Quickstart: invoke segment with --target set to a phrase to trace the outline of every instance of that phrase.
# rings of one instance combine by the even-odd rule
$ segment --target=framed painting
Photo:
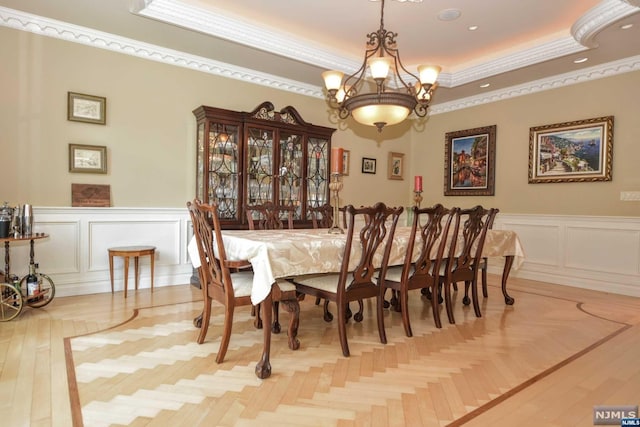
[[[451,132],[445,134],[445,175],[444,196],[493,196],[495,192],[495,169],[496,125]]]
[[[107,174],[107,151],[106,146],[100,146],[73,144],[69,144],[69,172],[80,173],[86,173]]]
[[[350,167],[350,151],[348,150],[343,150],[343,169],[342,174],[343,176],[347,176],[349,175]]]
[[[376,172],[376,159],[363,157],[362,160],[362,173],[373,174],[377,173]]]
[[[403,180],[404,170],[404,166],[403,161],[404,154],[400,153],[390,152],[388,159],[388,179],[395,180]]]
[[[106,125],[106,98],[102,97],[77,93],[72,92],[68,92],[68,120],[89,123]]]
[[[614,120],[613,116],[602,117],[534,127],[530,128],[529,143],[529,183],[591,182],[598,181],[612,181],[613,130]]]

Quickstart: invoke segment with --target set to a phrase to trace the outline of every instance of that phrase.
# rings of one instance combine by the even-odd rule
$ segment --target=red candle
[[[344,152],[343,148],[331,148],[331,174],[342,174],[343,170],[343,152]]]
[[[422,185],[422,176],[415,176],[414,179],[414,191],[419,192],[420,192],[423,190]]]

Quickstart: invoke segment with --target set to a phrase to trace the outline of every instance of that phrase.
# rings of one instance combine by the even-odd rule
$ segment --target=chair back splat
[[[246,212],[249,228],[251,230],[259,230],[290,229],[294,228],[293,222],[296,211],[296,207],[291,205],[277,205],[269,201],[259,205],[246,206]]]

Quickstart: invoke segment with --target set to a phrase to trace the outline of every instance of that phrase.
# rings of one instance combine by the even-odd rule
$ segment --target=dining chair
[[[323,228],[328,228],[332,227],[333,223],[333,207],[328,203],[318,206],[309,206],[307,210],[311,213],[312,225],[314,229]]]
[[[193,225],[195,238],[198,249],[200,261],[199,274],[204,304],[199,333],[197,341],[200,345],[204,342],[210,322],[212,301],[214,300],[224,305],[224,319],[220,345],[216,358],[216,363],[222,363],[228,349],[233,323],[233,316],[236,307],[251,305],[251,292],[253,280],[253,272],[249,270],[242,270],[232,273],[230,269],[246,266],[246,261],[232,261],[227,259],[222,237],[216,204],[208,205],[196,200],[186,203]],[[276,298],[294,300],[296,296],[295,286],[285,281],[274,284]],[[291,325],[297,327],[297,319],[292,316]]]
[[[246,207],[246,213],[248,224],[250,230],[262,230],[285,229],[283,228],[294,229],[293,223],[296,207],[292,205],[277,205],[270,201],[257,205],[250,205]]]
[[[480,268],[481,272],[483,297],[488,297],[487,271],[488,267],[488,258],[483,256]],[[493,228],[493,224],[496,217],[499,212],[499,208],[493,208],[495,209],[490,209],[486,221],[488,221],[488,230],[491,230]]]
[[[407,248],[403,264],[382,269],[379,276],[379,284],[383,295],[387,289],[392,289],[397,296],[394,300],[396,311],[402,312],[402,320],[405,332],[408,337],[412,336],[408,305],[409,291],[420,289],[428,289],[432,295],[438,293],[440,265],[444,262],[445,249],[447,245],[447,238],[452,219],[457,214],[458,208],[446,209],[442,204],[437,204],[432,207],[423,208],[413,207],[413,219]],[[440,308],[437,298],[431,298],[432,311],[436,327],[441,329]]]
[[[386,337],[381,316],[383,300],[375,275],[378,268],[385,265],[388,261],[398,219],[404,208],[390,208],[380,201],[371,207],[354,208],[351,204],[346,207],[347,226],[344,249],[339,273],[299,276],[292,279],[299,293],[325,299],[336,303],[338,320],[337,324],[342,351],[345,358],[350,355],[347,339],[346,323],[347,319],[346,310],[349,302],[375,297],[377,305],[378,327],[381,342],[386,344]],[[380,258],[375,258],[379,248],[384,249]],[[363,225],[361,229],[356,230],[356,222]],[[354,320],[361,321],[362,317],[354,316]]]
[[[478,277],[478,270],[482,261],[482,253],[487,232],[490,222],[488,218],[495,216],[494,209],[488,210],[479,205],[472,208],[458,210],[454,217],[451,235],[451,242],[448,250],[447,261],[440,270],[440,277],[441,285],[444,291],[444,296],[449,322],[453,324],[455,322],[451,297],[451,288],[458,282],[465,282],[465,296],[462,303],[469,304],[468,292],[471,287],[472,300],[476,317],[481,317],[481,312],[479,304],[477,287]]]
[[[270,201],[256,205],[250,205],[246,207],[246,213],[248,224],[250,230],[259,230],[294,229],[293,221],[296,207],[292,205],[277,205]],[[273,301],[273,317],[272,332],[276,333],[280,333],[281,329],[279,318],[279,301]],[[260,306],[252,307],[251,314],[256,316],[256,325],[261,328],[262,324],[260,316]]]

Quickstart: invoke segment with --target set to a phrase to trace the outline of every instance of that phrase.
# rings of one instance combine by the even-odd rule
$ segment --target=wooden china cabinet
[[[207,203],[217,203],[222,226],[228,229],[247,227],[245,207],[270,201],[276,204],[296,206],[294,223],[296,227],[311,227],[311,217],[308,208],[320,206],[329,201],[329,161],[331,137],[335,129],[313,125],[304,121],[291,105],[277,112],[271,102],[264,102],[251,112],[240,112],[205,106],[201,106],[193,111],[197,121],[196,197]]]

